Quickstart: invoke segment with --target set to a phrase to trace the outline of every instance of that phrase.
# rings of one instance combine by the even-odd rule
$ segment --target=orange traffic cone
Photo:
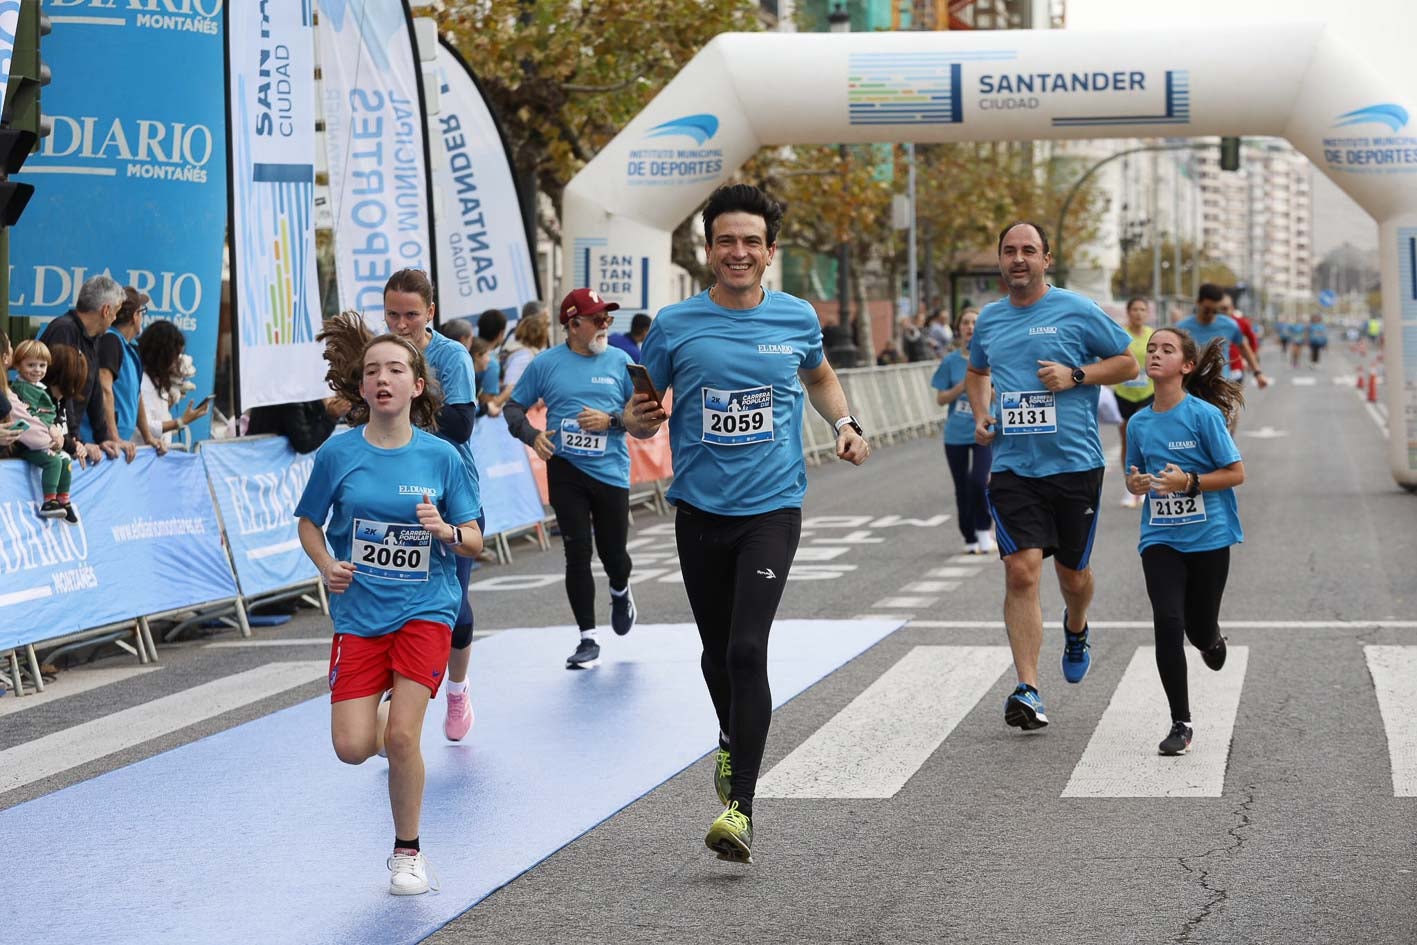
[[[1357,390],[1362,391],[1366,386],[1364,376],[1360,365],[1357,375]]]
[[[1367,401],[1370,403],[1377,403],[1378,399],[1377,388],[1377,376],[1375,370],[1370,370],[1369,375],[1367,391]]]

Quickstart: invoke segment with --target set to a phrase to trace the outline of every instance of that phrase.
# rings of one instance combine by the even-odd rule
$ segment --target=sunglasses
[[[599,315],[573,316],[573,320],[589,320],[598,328],[608,328],[614,321],[614,317],[606,314],[597,314]]]

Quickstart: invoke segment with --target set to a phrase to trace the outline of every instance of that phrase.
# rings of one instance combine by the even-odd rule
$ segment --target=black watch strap
[[[833,425],[835,434],[839,435],[842,428],[849,425],[858,435],[864,436],[864,431],[860,424],[853,415],[847,415],[838,419]]]

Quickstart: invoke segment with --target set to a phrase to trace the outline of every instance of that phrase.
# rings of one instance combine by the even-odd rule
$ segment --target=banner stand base
[[[13,697],[21,697],[26,695],[18,652],[19,648],[8,651],[9,663],[9,669],[8,676]],[[36,694],[45,691],[39,662],[35,652],[33,644],[28,644],[23,647],[35,684]]]

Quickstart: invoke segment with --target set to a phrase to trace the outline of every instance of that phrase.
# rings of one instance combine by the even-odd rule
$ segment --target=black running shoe
[[[1226,637],[1220,636],[1216,644],[1209,648],[1201,651],[1203,661],[1212,671],[1219,671],[1225,663],[1227,655]]]
[[[77,524],[79,519],[75,510],[71,503],[63,503],[65,522],[72,524]]]
[[[627,586],[623,595],[611,594],[611,622],[613,631],[618,635],[623,636],[629,633],[636,623],[637,613],[631,590]]]
[[[64,505],[54,499],[50,499],[43,502],[39,508],[37,513],[39,517],[48,519],[57,518],[64,518],[66,514]]]
[[[1177,720],[1173,725],[1169,734],[1159,745],[1159,754],[1166,756],[1178,756],[1188,752],[1192,741],[1193,731],[1191,725]]]
[[[600,651],[600,647],[594,640],[582,639],[574,653],[566,660],[566,668],[572,670],[593,668],[598,662]]]
[[[1005,701],[1005,720],[1007,725],[1029,731],[1040,729],[1049,724],[1041,697],[1035,688],[1021,683]]]

